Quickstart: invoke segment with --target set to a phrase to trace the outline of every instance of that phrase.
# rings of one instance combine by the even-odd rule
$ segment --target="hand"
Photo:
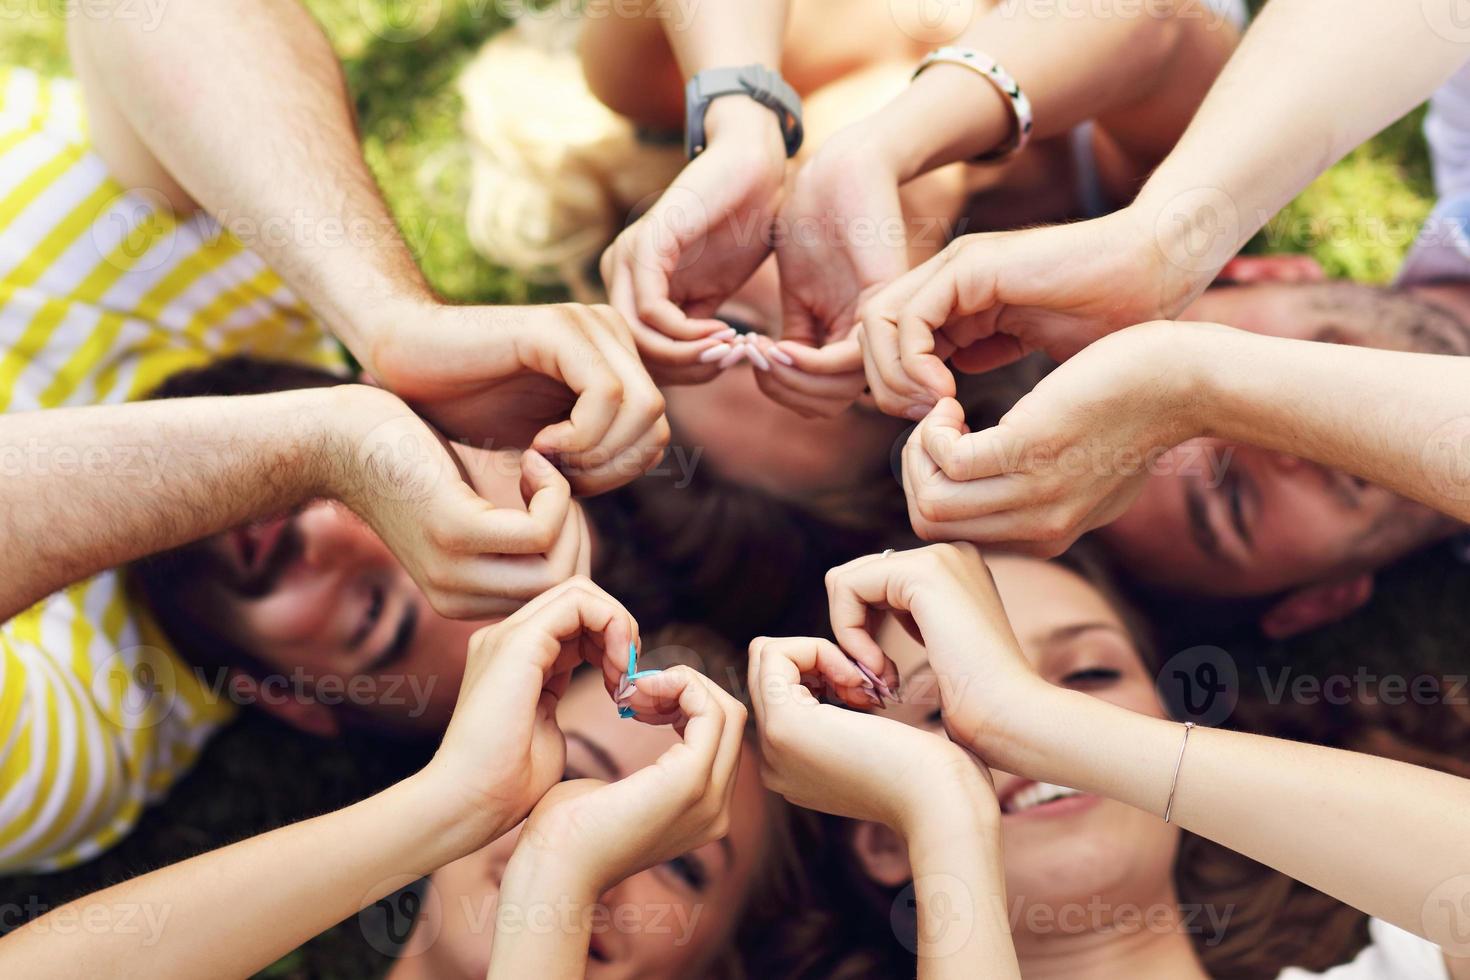
[[[638,624],[621,604],[589,580],[576,577],[548,591],[499,624],[480,630],[471,639],[459,698],[439,749],[422,774],[470,830],[465,854],[489,842],[516,825],[564,774],[565,741],[555,719],[556,704],[568,685],[573,669],[582,661],[600,666],[606,679],[618,677],[630,642],[638,642]]]
[[[1191,405],[1201,387],[1190,368],[1187,339],[1195,326],[1159,322],[1131,327],[1098,341],[1049,374],[991,429],[969,434],[961,406],[946,397],[913,432],[903,452],[903,474],[911,521],[918,536],[933,541],[963,540],[1042,557],[1059,555],[1084,533],[1115,520],[1132,504],[1160,455],[1201,432]]]
[[[593,899],[629,876],[721,838],[728,832],[730,807],[739,767],[746,716],[744,707],[712,681],[686,665],[639,678],[630,702],[639,720],[655,724],[671,722],[682,737],[652,764],[611,784],[588,778],[557,785],[536,805],[522,831],[515,859],[532,862],[555,861],[575,877],[587,899]]]
[[[629,482],[659,461],[670,437],[663,398],[639,360],[628,325],[610,308],[568,304],[521,307],[460,307],[429,303],[383,313],[390,325],[377,333],[363,364],[372,376],[449,434],[487,448],[533,448],[557,461],[579,494],[596,494]]]
[[[907,836],[933,810],[935,789],[958,784],[972,789],[974,797],[989,804],[997,821],[1000,813],[986,768],[952,742],[901,722],[819,702],[810,689],[818,680],[848,692],[861,689],[862,675],[847,656],[829,641],[811,638],[754,639],[749,651],[749,677],[762,751],[762,777],[767,786],[796,805],[854,819],[882,822]]]
[[[774,115],[766,108],[740,96],[715,99],[705,116],[710,137],[706,151],[689,163],[653,206],[619,235],[601,258],[601,272],[612,305],[632,324],[638,351],[661,383],[686,384],[706,382],[721,370],[719,362],[732,352],[719,346],[734,335],[712,315],[755,271],[769,251],[768,233],[776,210],[785,168],[784,147]]]
[[[919,420],[942,398],[956,395],[954,380],[944,363],[947,358],[960,371],[977,374],[1006,364],[1039,349],[1061,362],[1096,339],[1128,325],[1175,315],[1205,284],[1168,261],[1150,229],[1140,227],[1140,219],[1126,210],[1091,221],[1015,232],[969,235],[957,239],[934,257],[879,291],[862,305],[860,336],[869,386],[880,408],[889,414]]]
[[[347,504],[379,534],[440,614],[454,618],[481,618],[509,613],[550,587],[591,568],[591,544],[586,519],[571,497],[567,480],[539,453],[492,452],[449,443],[391,393],[355,384],[334,389],[322,423],[330,433],[322,459],[329,465],[326,494]]]
[[[990,762],[1004,766],[1003,760],[989,753],[1009,731],[1017,730],[1013,718],[1036,707],[1038,696],[1057,691],[1036,673],[1019,647],[990,574],[977,549],[967,544],[941,544],[904,552],[863,557],[831,570],[826,579],[831,625],[838,645],[849,655],[871,666],[875,661],[889,662],[873,636],[876,612],[890,611],[927,653],[929,663],[937,676],[944,722],[951,736]]]
[[[866,293],[903,275],[907,270],[907,239],[899,192],[899,177],[881,145],[869,139],[870,126],[860,124],[837,132],[796,174],[792,189],[779,211],[776,250],[782,290],[782,339],[817,347],[847,337],[856,323],[859,299]]]

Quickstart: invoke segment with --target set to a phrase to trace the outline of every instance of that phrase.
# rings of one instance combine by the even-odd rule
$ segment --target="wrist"
[[[957,745],[945,742],[911,782],[918,791],[894,821],[894,828],[912,847],[916,844],[931,844],[937,846],[957,838],[999,830],[1000,810],[989,776],[977,761]]]
[[[416,860],[425,875],[481,848],[511,829],[503,815],[487,811],[483,806],[470,806],[464,793],[458,792],[435,772],[431,764],[384,791],[382,795],[391,798],[415,824],[419,851]]]
[[[441,315],[446,305],[426,288],[421,289],[399,290],[384,294],[375,294],[372,300],[361,304],[337,333],[338,337],[360,363],[364,371],[378,382],[391,388],[395,387],[390,379],[403,373],[403,361],[416,353],[427,323]]]
[[[767,175],[779,180],[784,174],[786,163],[786,150],[779,119],[771,109],[744,95],[733,94],[714,99],[706,108],[705,123],[708,146],[705,152],[755,151],[752,155],[766,169]]]
[[[1016,122],[1008,103],[992,84],[965,67],[937,62],[911,81],[904,90],[869,119],[874,141],[884,146],[883,154],[902,184],[945,164],[973,159],[1002,145],[1010,136]]]

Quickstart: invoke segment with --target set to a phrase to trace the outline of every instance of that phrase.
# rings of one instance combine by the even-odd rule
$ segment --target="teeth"
[[[1070,788],[1047,783],[1033,783],[1014,794],[1008,801],[1004,809],[1004,813],[1018,813],[1060,799],[1081,795],[1080,791]]]

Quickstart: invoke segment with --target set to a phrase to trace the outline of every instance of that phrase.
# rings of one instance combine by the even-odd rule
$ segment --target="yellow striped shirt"
[[[141,397],[171,373],[236,351],[340,366],[340,356],[305,310],[263,262],[205,215],[178,217],[115,182],[87,143],[79,90],[71,81],[43,79],[28,71],[0,69],[0,412],[115,402]],[[119,572],[108,572],[65,589],[0,627],[0,872],[56,869],[89,859],[130,831],[144,806],[160,797],[194,760],[208,735],[232,714],[228,702],[199,679],[169,647],[145,613],[128,601]],[[1,447],[16,463],[24,447]]]

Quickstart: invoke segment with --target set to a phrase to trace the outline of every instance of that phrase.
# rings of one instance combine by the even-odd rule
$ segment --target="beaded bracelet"
[[[1005,97],[1014,117],[1015,127],[1012,137],[999,147],[973,158],[973,162],[980,163],[994,162],[1008,158],[1023,149],[1029,142],[1034,121],[1030,102],[1014,78],[994,58],[973,49],[947,45],[932,51],[922,59],[911,78],[915,79],[928,68],[937,63],[953,64],[968,68],[985,78]]]

